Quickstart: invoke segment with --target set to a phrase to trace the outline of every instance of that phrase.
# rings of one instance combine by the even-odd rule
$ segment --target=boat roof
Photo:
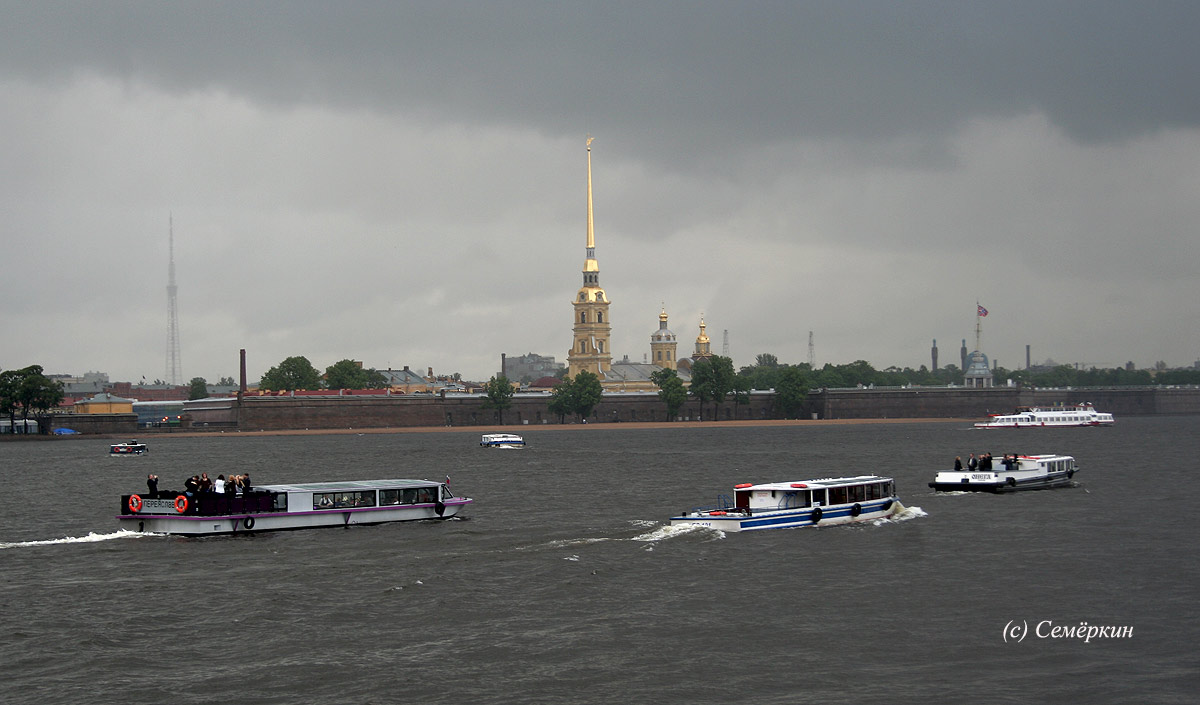
[[[510,433],[493,433],[491,434],[483,434],[483,438],[520,438],[520,436],[516,434]]]
[[[408,479],[379,479],[377,480],[357,480],[290,484],[254,485],[254,489],[281,492],[324,492],[351,491],[377,489],[388,489],[426,487],[432,487],[443,484],[435,481]]]
[[[750,490],[774,490],[793,491],[797,489],[805,489],[792,486],[802,484],[809,488],[820,488],[874,482],[890,482],[893,478],[873,475],[862,476],[835,478],[811,479],[755,484],[745,487],[735,488],[743,491]]]

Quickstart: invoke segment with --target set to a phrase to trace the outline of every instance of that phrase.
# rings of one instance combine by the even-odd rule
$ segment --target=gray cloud
[[[6,310],[0,325],[31,340],[4,368],[39,362],[56,372],[99,366],[119,377],[162,376],[167,217],[174,212],[185,374],[232,375],[238,347],[250,348],[253,375],[292,354],[306,354],[320,367],[349,356],[378,367],[408,364],[485,377],[496,371],[500,352],[566,355],[570,300],[579,283],[583,232],[583,134],[594,133],[597,228],[602,279],[614,301],[614,351],[640,359],[664,301],[681,340],[691,340],[702,311],[717,342],[728,329],[737,365],[771,351],[787,362],[807,359],[807,331],[815,330],[819,362],[867,359],[880,366],[923,364],[936,337],[947,361],[972,331],[975,299],[989,305],[984,347],[1003,364],[1017,366],[1028,343],[1061,361],[1191,364],[1199,356],[1194,300],[1200,100],[1193,88],[1200,8],[1186,3],[353,3],[0,3],[0,199]]]

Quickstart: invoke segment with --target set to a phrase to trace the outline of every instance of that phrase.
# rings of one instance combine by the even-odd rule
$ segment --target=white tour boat
[[[973,424],[977,428],[1012,428],[1057,427],[1107,426],[1114,424],[1113,414],[1097,412],[1091,403],[1084,403],[1069,407],[1021,407],[1011,414],[1001,415],[993,414],[989,421]]]
[[[995,467],[989,458],[988,464],[993,466],[987,469],[939,471],[929,486],[938,491],[972,491],[1005,492],[1040,489],[1068,486],[1072,483],[1072,478],[1078,468],[1072,455],[1013,455],[1000,462],[1001,467]]]
[[[716,506],[699,507],[670,518],[670,525],[698,524],[727,532],[851,523],[887,517],[900,511],[902,506],[895,492],[895,484],[892,478],[876,476],[813,479],[801,481],[735,485],[732,501],[728,495],[720,495]]]
[[[202,535],[371,524],[400,521],[449,518],[457,515],[472,499],[454,495],[447,482],[403,479],[385,479],[256,486],[245,496],[211,492],[192,493],[160,491],[153,497],[134,494],[121,496],[121,513],[116,517],[122,527],[141,532],[193,535]]]
[[[129,454],[144,454],[148,449],[146,443],[140,443],[135,440],[130,440],[128,443],[122,442],[110,446],[110,454],[122,455]]]
[[[512,448],[525,446],[524,438],[516,434],[502,433],[495,433],[493,434],[483,434],[479,445],[487,447]]]

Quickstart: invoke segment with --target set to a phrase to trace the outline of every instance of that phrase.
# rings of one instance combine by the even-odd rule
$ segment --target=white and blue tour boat
[[[977,428],[993,429],[1000,428],[1080,427],[1091,426],[1111,426],[1114,422],[1113,414],[1096,411],[1091,403],[1083,403],[1068,407],[1021,407],[1011,414],[992,414],[989,421],[973,424]]]
[[[987,469],[939,471],[929,486],[934,490],[946,492],[1006,492],[1041,489],[1070,486],[1074,475],[1078,470],[1074,457],[1065,455],[1044,454],[1040,455],[1019,455],[1007,456],[996,468],[990,458],[988,464],[993,466]]]
[[[481,438],[480,445],[486,447],[511,448],[523,447],[525,442],[522,436],[508,433],[495,433],[491,434],[483,434]]]
[[[256,486],[246,495],[209,492],[185,492],[159,491],[155,497],[134,494],[121,496],[120,514],[116,517],[122,527],[139,532],[191,535],[204,535],[373,524],[401,521],[450,518],[456,516],[472,499],[454,495],[447,482],[404,479],[384,479]]]
[[[895,492],[895,484],[892,478],[871,475],[867,476],[816,479],[788,482],[735,485],[732,499],[727,495],[719,495],[717,505],[696,508],[669,519],[671,525],[701,525],[726,532],[841,524],[874,520],[891,516],[903,508]]]
[[[110,446],[110,454],[117,455],[144,454],[148,449],[146,443],[140,443],[135,439],[128,442],[117,443]]]

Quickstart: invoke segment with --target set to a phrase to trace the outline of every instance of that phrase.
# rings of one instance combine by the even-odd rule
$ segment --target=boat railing
[[[191,494],[160,490],[157,497],[152,499],[175,501],[175,512],[157,512],[141,511],[132,513],[143,513],[148,515],[215,516],[223,516],[241,514],[259,514],[286,510],[286,493],[251,490],[248,494],[238,495],[210,492],[196,492]],[[127,514],[131,512],[130,498],[134,495],[124,495],[121,499],[121,514]],[[147,495],[138,495],[142,500],[151,498]],[[186,498],[186,502],[178,501],[180,497]],[[179,511],[179,507],[183,507],[183,512]]]

